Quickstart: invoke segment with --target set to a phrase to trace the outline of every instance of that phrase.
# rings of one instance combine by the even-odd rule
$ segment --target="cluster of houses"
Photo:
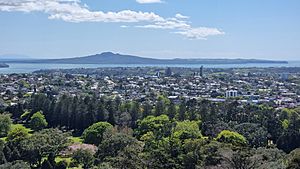
[[[117,76],[97,75],[71,74],[60,72],[55,72],[43,74],[20,74],[0,75],[0,107],[11,105],[24,101],[29,98],[32,93],[36,92],[50,94],[55,97],[58,97],[64,93],[67,93],[71,95],[94,94],[101,96],[118,96],[125,100],[151,101],[155,101],[158,95],[165,95],[176,103],[183,99],[206,99],[215,102],[222,102],[233,99],[242,102],[257,104],[262,103],[269,103],[279,108],[300,106],[300,85],[299,81],[300,75],[297,73],[271,73],[248,71],[241,69],[219,71],[203,72],[203,66],[199,72],[189,73],[175,76],[170,68],[165,71],[159,71],[153,74],[135,75],[121,75]]]

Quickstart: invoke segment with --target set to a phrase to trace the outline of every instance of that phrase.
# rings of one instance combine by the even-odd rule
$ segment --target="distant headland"
[[[276,63],[281,64],[289,63],[286,61],[262,60],[258,59],[160,59],[148,58],[130,55],[125,55],[116,53],[108,52],[104,52],[104,53],[86,56],[80,57],[67,58],[59,59],[43,59],[15,60],[7,61],[7,63],[44,63],[70,64],[251,64],[256,63],[272,64]]]
[[[4,63],[0,63],[0,68],[8,68],[9,66],[9,65]]]

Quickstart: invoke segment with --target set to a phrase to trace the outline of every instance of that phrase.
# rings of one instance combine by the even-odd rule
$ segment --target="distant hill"
[[[146,58],[137,56],[129,55],[116,54],[111,52],[104,52],[104,53],[93,55],[88,56],[71,58],[59,59],[54,59],[32,60],[20,60],[17,62],[34,63],[54,63],[77,64],[238,64],[259,63],[289,63],[285,61],[260,60],[252,59],[160,59]],[[17,61],[13,61],[11,62],[15,62]]]
[[[0,68],[8,68],[10,66],[4,63],[0,63]]]

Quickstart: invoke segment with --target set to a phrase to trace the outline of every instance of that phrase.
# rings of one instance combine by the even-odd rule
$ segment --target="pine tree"
[[[185,101],[182,101],[180,105],[179,110],[178,120],[181,121],[185,120],[185,115],[186,117],[185,113],[186,115],[186,105]]]
[[[144,118],[150,115],[151,115],[152,107],[151,103],[150,105],[149,102],[147,102],[143,105],[143,109],[142,118]]]
[[[132,102],[131,105],[130,116],[131,114],[131,128],[136,128],[136,121],[138,120],[140,112],[140,106],[138,102]]]
[[[164,114],[164,104],[163,100],[159,100],[156,102],[155,109],[155,116],[159,116],[163,114]]]
[[[111,125],[115,125],[116,123],[115,117],[116,109],[115,102],[111,100],[109,100],[107,104],[108,114],[108,120],[107,120]]]
[[[175,117],[176,113],[176,108],[173,102],[172,101],[168,107],[168,112],[167,112],[170,119],[173,119]]]

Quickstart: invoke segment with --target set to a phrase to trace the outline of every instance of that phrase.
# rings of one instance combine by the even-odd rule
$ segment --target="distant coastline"
[[[263,64],[288,64],[288,62],[286,61],[263,60],[257,59],[163,59],[147,58],[138,56],[128,55],[124,55],[116,53],[108,52],[104,52],[104,53],[87,56],[70,58],[56,59],[41,59],[19,60],[15,60],[7,61],[7,63],[39,63],[62,64],[167,64],[171,65],[176,64],[256,64],[254,63]]]
[[[144,67],[156,67],[160,68],[173,67],[196,68],[198,68],[198,69],[202,66],[205,68],[269,68],[273,67],[276,68],[280,67],[285,68],[285,67],[290,68],[294,67],[299,69],[300,65],[300,61],[294,61],[292,62],[288,62],[288,64],[284,63],[259,63],[237,64],[67,64],[61,63],[63,64],[57,63],[9,63],[9,68],[4,68],[0,69],[0,74],[21,73],[31,73],[35,71],[47,69],[61,69],[92,68],[105,68],[110,67],[112,68],[117,67],[121,67],[125,68],[130,67],[137,67],[135,68]]]
[[[9,66],[9,65],[4,63],[0,63],[0,68],[8,68]]]

